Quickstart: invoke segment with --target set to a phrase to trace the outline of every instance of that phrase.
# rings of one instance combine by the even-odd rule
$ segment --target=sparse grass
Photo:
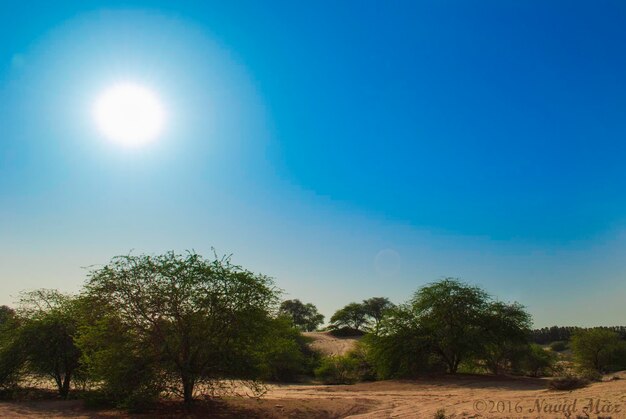
[[[584,378],[573,376],[565,376],[552,379],[548,381],[547,386],[549,390],[572,390],[584,387],[588,385],[589,381]]]

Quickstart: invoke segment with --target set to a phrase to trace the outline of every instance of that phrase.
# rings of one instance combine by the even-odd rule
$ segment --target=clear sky
[[[523,302],[534,317],[536,326],[626,324],[626,5],[623,1],[318,1],[314,2],[106,1],[0,1],[0,303],[12,303],[20,290],[44,287],[78,291],[89,267],[129,251],[153,253],[169,250],[232,253],[235,262],[273,277],[288,297],[315,303],[326,316],[347,303],[374,296],[387,296],[402,303],[420,286],[448,275],[479,285],[502,300]],[[162,136],[144,147],[128,148],[102,138],[91,111],[98,95],[109,86],[128,81],[148,86],[160,96],[168,118]]]

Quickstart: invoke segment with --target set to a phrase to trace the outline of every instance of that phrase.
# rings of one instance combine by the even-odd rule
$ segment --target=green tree
[[[316,330],[324,321],[324,316],[318,312],[316,306],[311,303],[304,304],[304,303],[297,299],[283,301],[280,305],[279,312],[291,319],[295,327],[302,331],[310,332]]]
[[[117,256],[109,264],[91,273],[86,287],[90,297],[109,307],[108,312],[114,313],[121,329],[127,330],[132,340],[140,343],[144,351],[159,359],[162,373],[174,375],[179,380],[181,392],[187,404],[193,401],[195,387],[198,382],[228,377],[254,378],[260,372],[254,356],[262,339],[262,331],[270,322],[270,314],[277,303],[278,293],[271,279],[263,275],[255,274],[231,263],[228,257],[209,260],[191,252],[183,256],[169,252],[162,255]]]
[[[431,340],[427,332],[419,323],[409,303],[392,308],[382,320],[376,333],[372,333],[365,336],[362,341],[367,348],[368,358],[374,369],[379,379],[397,379],[416,378],[419,374],[445,371],[446,367],[438,356],[434,353]]]
[[[320,355],[309,347],[311,339],[301,334],[287,318],[280,316],[273,320],[264,335],[264,342],[259,346],[261,363],[263,370],[263,378],[274,381],[289,382],[297,381],[303,375],[312,375],[319,362]]]
[[[620,349],[620,342],[619,335],[613,331],[601,328],[594,328],[592,329],[579,330],[574,333],[571,342],[571,346],[575,359],[581,368],[588,369],[592,369],[598,372],[603,372],[605,368],[614,362],[617,354]]]
[[[10,391],[17,388],[21,375],[25,360],[23,352],[19,346],[19,335],[20,321],[15,312],[12,308],[4,305],[0,307],[0,390],[5,391]]]
[[[167,376],[162,374],[160,352],[154,345],[147,345],[142,334],[124,324],[108,305],[92,304],[91,309],[84,317],[76,342],[81,351],[81,361],[87,377],[98,384],[95,394],[90,395],[89,402],[112,402],[116,407],[140,412],[150,406],[167,387]]]
[[[507,304],[502,302],[496,301],[487,304],[486,310],[483,315],[482,326],[483,329],[482,346],[484,348],[482,356],[488,369],[494,374],[500,374],[502,370],[510,368],[511,364],[515,357],[520,356],[520,347],[526,346],[530,334],[531,318],[529,314],[525,311],[524,307],[517,303]]]
[[[346,327],[359,331],[363,331],[367,328],[368,322],[366,309],[362,304],[356,303],[350,303],[341,309],[337,310],[330,319],[331,327],[335,328]]]
[[[79,371],[80,352],[75,344],[74,339],[77,334],[78,322],[76,298],[61,293],[55,290],[42,289],[22,294],[20,302],[19,313],[21,320],[19,331],[19,346],[25,359],[27,371],[36,375],[46,376],[53,379],[61,397],[67,398],[72,380]]]
[[[375,297],[364,300],[362,304],[366,315],[374,322],[374,330],[378,330],[380,323],[385,315],[390,310],[396,306],[392,303],[391,303],[389,299],[385,297]]]
[[[461,362],[470,357],[480,352],[483,346],[485,313],[488,309],[489,297],[484,291],[475,286],[471,286],[454,279],[448,278],[424,287],[417,291],[410,303],[412,312],[419,324],[429,338],[433,349],[440,356],[447,366],[449,373],[456,373]]]
[[[503,367],[509,367],[520,346],[526,345],[530,322],[530,317],[519,304],[507,304],[495,301],[480,288],[466,284],[455,279],[448,278],[420,288],[408,303],[387,311],[374,334],[367,339],[379,375],[386,377],[401,376],[402,368],[413,375],[419,372],[436,371],[444,364],[448,373],[456,373],[461,363],[466,361],[478,364],[483,363],[494,372],[499,373]]]
[[[512,368],[514,372],[535,377],[537,377],[548,374],[549,371],[554,369],[557,358],[554,352],[546,350],[540,345],[532,343],[531,344],[521,347],[512,361]]]

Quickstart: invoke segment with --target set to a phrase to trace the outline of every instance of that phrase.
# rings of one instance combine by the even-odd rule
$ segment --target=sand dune
[[[361,338],[349,337],[336,337],[328,332],[307,332],[302,334],[313,339],[310,345],[313,349],[318,351],[325,355],[342,355],[354,348],[355,344]]]

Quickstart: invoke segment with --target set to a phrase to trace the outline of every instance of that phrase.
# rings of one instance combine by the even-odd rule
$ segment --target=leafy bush
[[[535,344],[530,344],[521,348],[517,355],[513,364],[513,371],[518,374],[526,375],[536,377],[549,375],[554,369],[557,360],[554,352],[545,350],[541,345]]]
[[[358,360],[345,356],[330,356],[322,358],[320,366],[315,371],[315,376],[326,384],[352,384],[358,381]]]
[[[597,382],[602,381],[602,374],[601,374],[597,371],[593,369],[581,369],[583,370],[579,370],[577,376],[587,381],[592,382],[596,381]]]
[[[568,347],[568,345],[566,341],[554,341],[556,342],[552,342],[549,346],[552,351],[557,352],[561,352],[565,351]]]
[[[368,360],[366,349],[363,345],[357,345],[357,347],[343,356],[331,356],[322,358],[320,365],[315,371],[316,377],[326,384],[352,384],[359,381],[375,380],[375,374],[373,369]]]
[[[290,320],[282,317],[273,320],[268,329],[264,344],[259,348],[261,352],[260,356],[261,362],[262,377],[267,380],[289,382],[298,381],[301,376],[306,375],[312,376],[320,361],[320,355],[308,346],[310,339],[302,335],[299,330],[291,326]]]

